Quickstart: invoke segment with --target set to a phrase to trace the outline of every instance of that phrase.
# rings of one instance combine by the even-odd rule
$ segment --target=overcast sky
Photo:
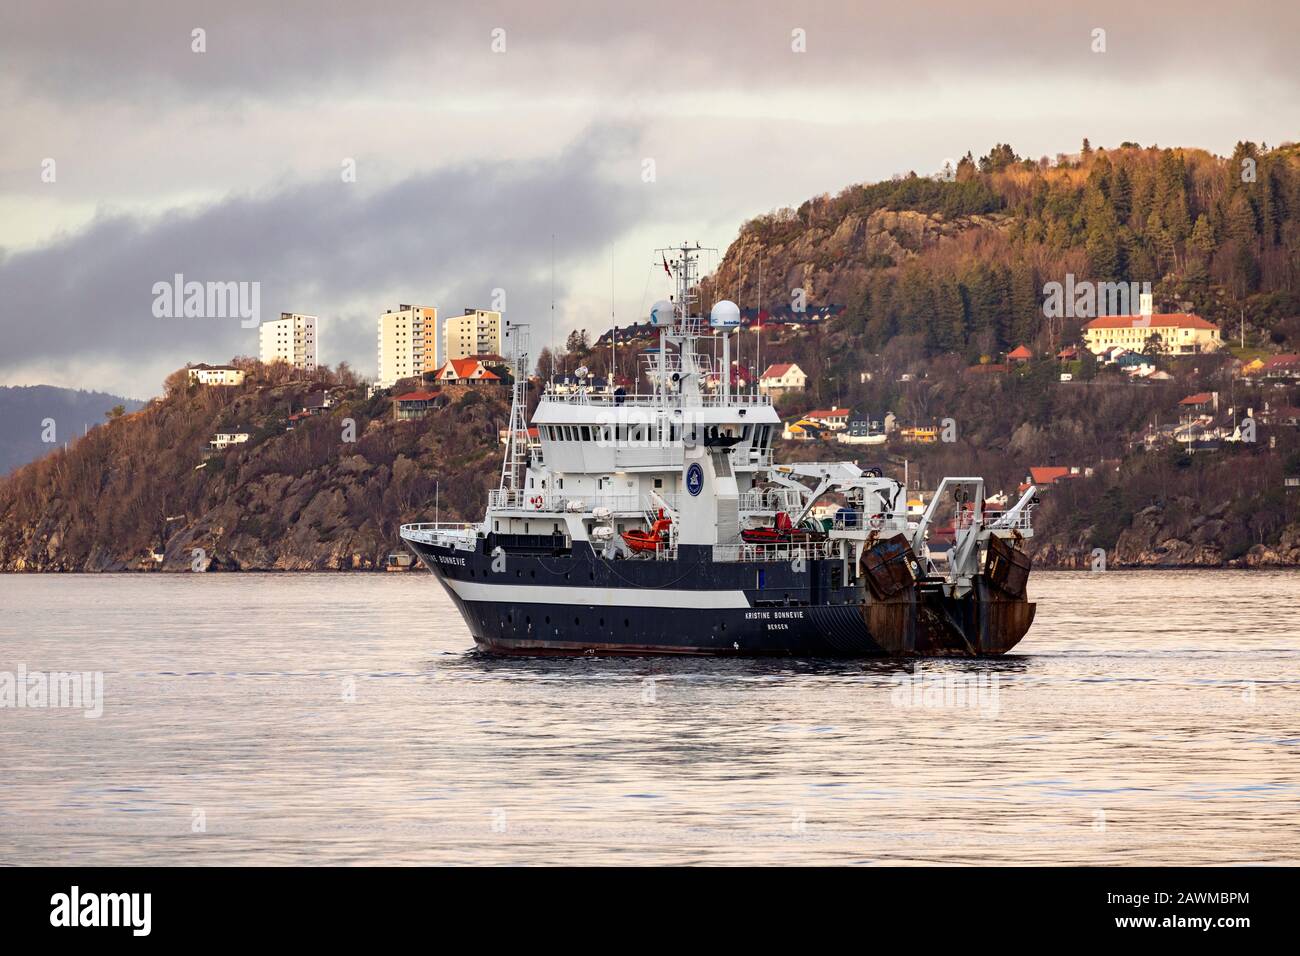
[[[148,397],[173,368],[256,353],[256,334],[233,319],[158,319],[152,314],[153,284],[181,273],[189,280],[260,282],[263,317],[296,310],[321,316],[321,359],[375,374],[376,316],[400,303],[436,305],[444,316],[488,304],[493,289],[505,289],[508,317],[533,324],[535,344],[579,326],[594,331],[636,320],[668,289],[650,250],[686,239],[725,249],[746,217],[909,170],[934,173],[946,161],[1004,140],[1033,158],[1128,140],[1229,151],[1240,138],[1275,144],[1298,138],[1300,3],[1283,0],[1248,5],[1162,0],[1060,4],[1036,2],[763,2],[694,4],[368,2],[40,2],[0,8],[0,384],[56,384]],[[553,253],[557,328],[549,333]],[[794,30],[804,31],[806,53],[792,50]],[[1093,52],[1096,29],[1105,30],[1105,52]],[[204,30],[205,52],[193,52],[195,29]],[[654,181],[644,182],[645,160],[654,160]]]

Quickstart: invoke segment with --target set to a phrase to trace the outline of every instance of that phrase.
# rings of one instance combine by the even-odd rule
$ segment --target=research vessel
[[[507,325],[513,375],[511,415],[500,480],[479,523],[413,523],[400,528],[404,543],[445,588],[481,649],[499,654],[665,654],[869,657],[996,656],[1010,651],[1028,631],[1036,610],[1027,593],[1030,561],[1024,550],[1036,497],[1032,486],[1008,507],[989,507],[982,477],[944,477],[921,514],[908,514],[905,484],[854,461],[777,462],[773,450],[783,427],[768,395],[732,382],[732,344],[741,323],[739,307],[724,299],[698,315],[699,246],[684,245],[659,252],[675,281],[675,293],[650,310],[659,344],[642,352],[638,385],[629,389],[598,382],[582,370],[564,385],[544,384],[530,423],[527,416],[530,363],[527,325]],[[928,546],[932,530],[951,529],[943,553]]]

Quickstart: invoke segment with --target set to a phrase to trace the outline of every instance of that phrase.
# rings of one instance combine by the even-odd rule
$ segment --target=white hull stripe
[[[492,584],[440,577],[443,583],[454,590],[463,601],[529,604],[565,604],[607,607],[670,608],[750,608],[749,602],[742,590],[718,590],[706,591],[640,588],[612,588],[523,585],[508,581]]]

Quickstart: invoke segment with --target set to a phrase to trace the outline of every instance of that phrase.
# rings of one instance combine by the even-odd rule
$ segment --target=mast
[[[528,454],[528,439],[526,418],[529,351],[528,324],[511,325],[507,322],[506,334],[510,340],[512,364],[512,400],[506,452],[503,459],[500,487],[504,490],[522,489]]]

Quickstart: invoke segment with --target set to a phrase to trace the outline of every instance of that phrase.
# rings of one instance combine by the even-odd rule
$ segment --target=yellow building
[[[387,389],[401,379],[420,375],[424,372],[437,370],[444,362],[438,347],[437,322],[437,308],[403,304],[396,310],[389,310],[378,317],[378,385]]]
[[[442,362],[481,355],[503,355],[502,317],[500,312],[480,309],[466,309],[463,315],[449,318],[444,322]]]
[[[928,444],[938,442],[938,427],[906,427],[899,430],[899,437],[904,442]]]
[[[1177,313],[1116,316],[1102,316],[1087,323],[1082,329],[1086,347],[1096,355],[1116,346],[1135,352],[1143,351],[1152,335],[1158,336],[1161,349],[1165,354],[1178,355],[1217,351],[1222,345],[1219,327],[1196,315]]]

